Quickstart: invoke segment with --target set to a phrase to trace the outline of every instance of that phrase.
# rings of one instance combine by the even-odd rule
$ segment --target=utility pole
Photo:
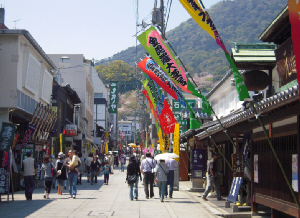
[[[162,19],[161,29],[162,37],[165,41],[165,32],[164,17],[164,0],[160,0],[160,7]]]

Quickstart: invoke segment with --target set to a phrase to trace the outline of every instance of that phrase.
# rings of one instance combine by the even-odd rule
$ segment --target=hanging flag
[[[169,105],[166,99],[165,99],[164,103],[164,107],[163,108],[160,116],[159,117],[159,121],[162,128],[164,132],[164,134],[169,134],[174,132],[174,125],[177,123],[175,118],[171,110],[170,109]]]
[[[14,139],[12,151],[14,151],[16,145],[19,137],[19,135],[15,134]]]
[[[164,139],[165,151],[169,151],[169,135],[165,134],[164,135]]]
[[[162,88],[176,100],[181,104],[185,106],[186,107],[184,100],[184,97],[181,92],[173,82],[157,65],[151,58],[147,57],[146,57],[137,64],[137,66],[153,80]]]
[[[192,17],[199,25],[203,30],[207,31],[210,36],[216,40],[216,44],[217,44],[221,47],[224,52],[227,59],[232,69],[234,80],[235,78],[235,83],[238,94],[239,100],[242,101],[248,98],[250,98],[250,96],[240,73],[236,67],[230,56],[230,55],[225,46],[212,20],[206,11],[202,8],[197,0],[180,0],[180,1],[183,6]]]
[[[166,44],[160,35],[157,31],[155,27],[151,27],[137,37],[137,38],[146,51],[152,56],[155,61],[163,70],[174,82],[176,84],[184,91],[192,94],[198,96],[199,94],[195,89],[194,85],[188,79],[185,72],[180,65],[178,61],[170,49]]]
[[[197,129],[201,127],[201,124],[197,119],[193,113],[190,113],[190,129]]]
[[[293,49],[295,56],[296,67],[297,75],[297,80],[299,85],[300,83],[300,38],[300,1],[298,0],[288,0],[289,19],[291,24],[291,35],[293,43]]]
[[[59,134],[60,144],[60,152],[62,152],[62,134]]]
[[[175,124],[174,134],[173,149],[173,153],[177,154],[178,156],[179,154],[179,124]],[[180,160],[177,158],[174,159],[178,162]]]
[[[35,131],[36,127],[34,124],[29,124],[24,137],[22,144],[22,148],[24,148],[27,144],[31,137]]]

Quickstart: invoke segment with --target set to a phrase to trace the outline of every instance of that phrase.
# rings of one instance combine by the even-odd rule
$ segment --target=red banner
[[[181,104],[186,107],[186,102],[185,104],[184,98],[182,94],[175,84],[169,78],[157,65],[151,58],[147,57],[146,57],[137,64],[138,67],[152,79],[169,94],[176,100],[178,100],[180,104]]]
[[[175,118],[171,110],[170,109],[168,102],[165,99],[164,104],[164,106],[161,112],[161,114],[159,118],[159,121],[163,130],[164,134],[169,134],[174,132],[175,124],[177,123]]]
[[[296,58],[295,63],[296,61],[297,79],[299,85],[300,83],[300,38],[300,2],[295,0],[289,0],[288,2],[289,18],[291,25],[291,35],[293,42],[293,48]]]

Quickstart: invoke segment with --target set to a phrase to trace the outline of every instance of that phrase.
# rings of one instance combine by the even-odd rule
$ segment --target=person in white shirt
[[[146,196],[147,199],[149,199],[149,191],[148,186],[150,183],[150,198],[154,197],[153,187],[154,179],[154,169],[156,166],[156,162],[151,158],[151,154],[152,153],[148,152],[146,154],[146,159],[142,161],[141,166],[141,171],[144,176],[144,189]]]
[[[170,160],[165,160],[166,165],[169,167],[168,179],[165,191],[165,197],[167,197],[168,195],[168,186],[169,184],[169,198],[172,198],[173,197],[172,193],[173,195],[174,178],[174,171],[175,169],[178,165],[177,161],[176,161],[173,159],[168,159]]]
[[[87,166],[87,174],[88,172],[87,179],[88,177],[88,182],[90,182],[90,178],[91,168],[91,163],[93,160],[93,155],[91,152],[85,161],[85,165]]]
[[[159,193],[160,201],[163,202],[164,202],[164,198],[167,181],[168,178],[169,168],[165,163],[165,160],[160,160],[160,162],[156,165],[155,170],[155,180],[159,189]]]

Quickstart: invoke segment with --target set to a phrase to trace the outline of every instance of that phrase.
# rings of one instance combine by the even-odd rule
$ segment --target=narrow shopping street
[[[63,195],[58,195],[56,190],[52,190],[50,194],[50,200],[43,199],[43,188],[37,188],[34,192],[32,201],[25,201],[24,191],[20,191],[14,194],[15,201],[7,203],[0,202],[0,211],[1,217],[90,217],[134,217],[165,217],[195,217],[202,218],[217,217],[205,208],[200,202],[201,200],[188,192],[183,190],[174,192],[173,199],[166,199],[164,203],[160,203],[158,196],[158,188],[154,187],[155,197],[151,199],[146,199],[143,189],[143,185],[139,182],[139,197],[138,201],[130,201],[129,196],[129,189],[125,179],[126,172],[120,172],[119,168],[115,168],[114,174],[110,176],[109,185],[103,185],[103,175],[99,175],[97,184],[91,185],[87,182],[85,176],[82,185],[77,186],[78,190],[77,199],[69,199],[67,190],[64,190]]]

